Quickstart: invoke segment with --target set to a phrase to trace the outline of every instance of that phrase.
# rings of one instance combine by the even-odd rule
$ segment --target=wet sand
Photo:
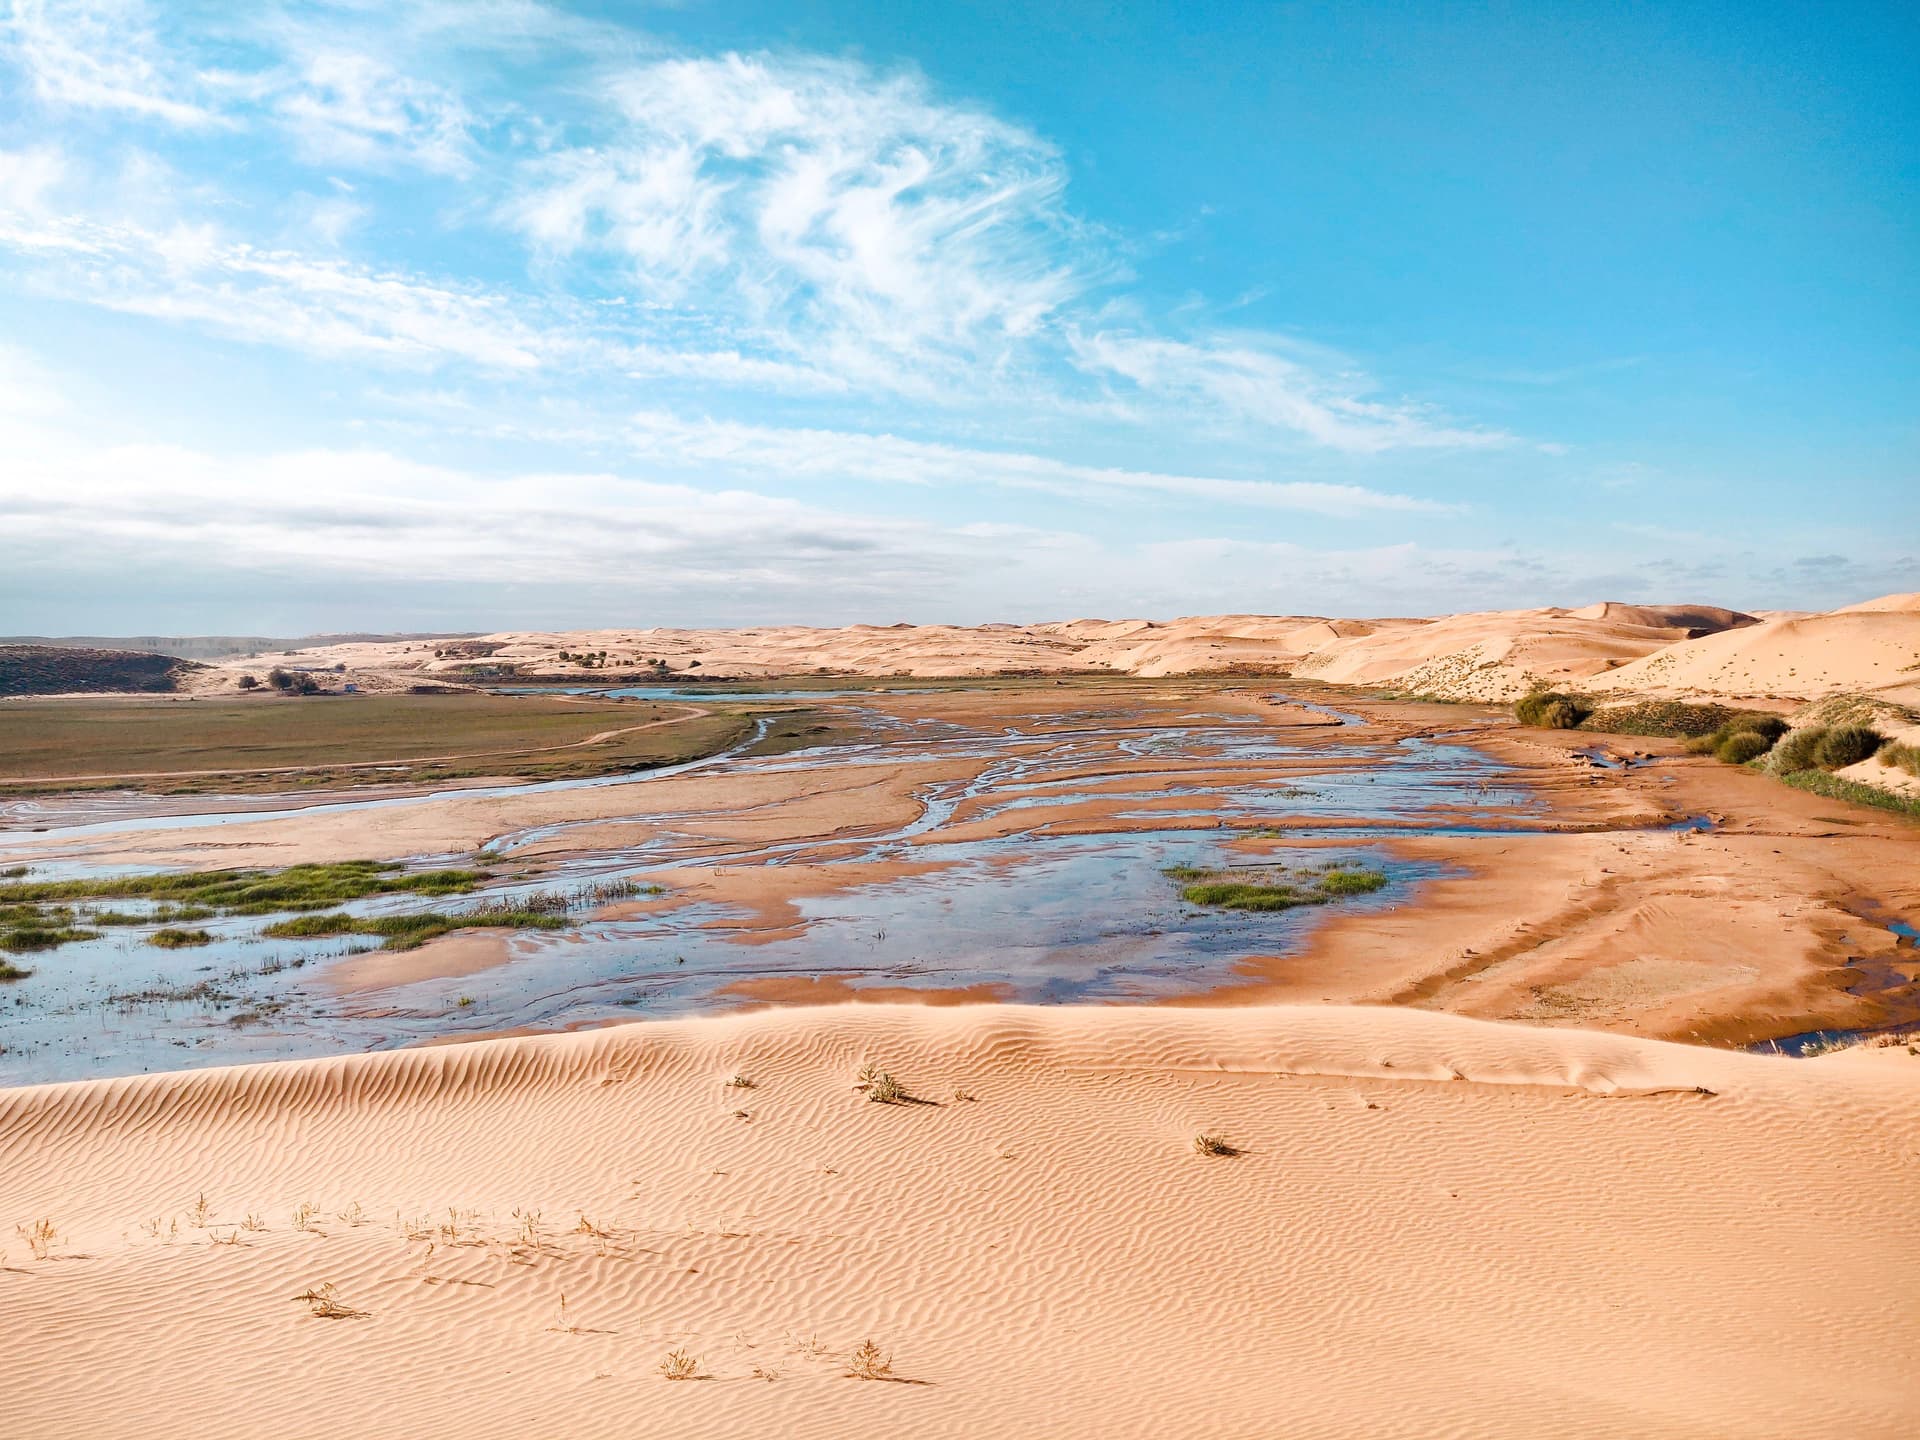
[[[0,861],[59,855],[92,864],[218,866],[328,859],[493,856],[527,887],[624,876],[665,888],[665,895],[603,907],[571,934],[458,932],[411,953],[313,957],[318,986],[266,992],[265,1018],[236,1035],[222,1017],[143,1011],[114,1030],[160,1023],[198,1063],[605,1023],[642,1013],[816,1000],[1126,1000],[1192,1005],[1286,1002],[1388,1004],[1732,1045],[1829,1029],[1873,1029],[1920,1019],[1913,950],[1872,916],[1920,913],[1920,830],[1680,753],[1673,743],[1517,731],[1492,710],[1335,697],[1337,713],[1276,701],[1272,686],[1109,682],[840,698],[876,741],[620,783],[441,797],[403,807],[304,812],[197,828],[151,828],[26,838]],[[1308,863],[1321,856],[1387,866],[1397,878],[1382,896],[1270,920],[1204,914],[1179,905],[1161,863]],[[77,1072],[15,1046],[17,1079]],[[85,990],[69,986],[68,1016],[84,1020]]]

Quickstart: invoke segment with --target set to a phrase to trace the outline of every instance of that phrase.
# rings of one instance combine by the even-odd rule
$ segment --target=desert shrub
[[[1593,713],[1593,706],[1582,697],[1566,693],[1541,690],[1531,692],[1515,704],[1515,715],[1521,724],[1536,728],[1570,729],[1577,727]]]
[[[267,678],[267,683],[275,689],[286,690],[294,682],[291,674],[282,668],[276,666],[269,671]]]
[[[1772,743],[1762,734],[1749,730],[1742,730],[1727,736],[1719,742],[1713,753],[1721,762],[1737,765],[1745,764],[1768,752]]]
[[[1579,727],[1585,730],[1613,734],[1683,738],[1704,737],[1754,714],[1718,704],[1695,704],[1677,701],[1644,701],[1638,703],[1601,709],[1590,714]]]
[[[1813,761],[1823,769],[1835,770],[1864,761],[1874,755],[1885,742],[1885,737],[1870,727],[1859,725],[1839,725],[1826,730],[1813,750]]]
[[[249,674],[241,674],[236,683],[239,689],[246,690],[251,690],[259,688],[260,682],[255,675]]]
[[[1827,733],[1825,727],[1804,727],[1792,730],[1776,744],[1771,754],[1770,767],[1777,774],[1788,775],[1810,770],[1816,767],[1815,751]]]
[[[1900,769],[1910,775],[1920,779],[1920,746],[1895,743],[1890,743],[1881,749],[1879,756],[1883,763]]]
[[[1724,735],[1748,733],[1761,735],[1770,747],[1786,734],[1791,727],[1787,721],[1779,715],[1762,712],[1744,712],[1721,727]]]

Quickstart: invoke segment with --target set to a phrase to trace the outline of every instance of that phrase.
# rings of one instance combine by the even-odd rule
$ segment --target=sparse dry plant
[[[318,1212],[318,1206],[310,1202],[302,1202],[295,1207],[292,1217],[292,1226],[295,1231],[310,1232],[313,1228],[312,1223]]]
[[[216,1232],[209,1235],[209,1245],[215,1245],[239,1247],[243,1244],[240,1228],[236,1226],[223,1235]]]
[[[561,1293],[559,1300],[556,1323],[548,1327],[549,1331],[567,1334],[579,1334],[581,1328],[573,1318],[565,1295]]]
[[[869,1338],[863,1341],[850,1356],[848,1373],[850,1377],[865,1380],[882,1380],[892,1377],[891,1357],[889,1353],[883,1352],[875,1341]]]
[[[730,1088],[745,1089],[755,1089],[755,1082],[744,1073],[736,1072],[726,1083]]]
[[[437,1232],[435,1224],[431,1217],[425,1215],[404,1219],[396,1215],[396,1226],[407,1241],[430,1240]]]
[[[660,1363],[658,1367],[665,1379],[677,1381],[694,1379],[698,1376],[699,1361],[684,1349],[675,1349],[667,1354]]]
[[[751,1372],[754,1378],[770,1381],[778,1381],[781,1377],[781,1372],[776,1369],[761,1365],[754,1365]]]
[[[1193,1147],[1196,1153],[1206,1156],[1225,1157],[1234,1157],[1241,1153],[1240,1149],[1220,1135],[1205,1133],[1196,1134],[1193,1140]]]
[[[889,1072],[870,1062],[862,1066],[858,1076],[859,1084],[865,1091],[867,1099],[871,1102],[885,1104],[896,1104],[908,1098],[906,1090],[899,1080]]]
[[[57,1229],[51,1219],[44,1218],[29,1225],[16,1225],[16,1232],[26,1243],[30,1254],[34,1260],[46,1260],[61,1242]]]
[[[295,1297],[308,1305],[311,1314],[317,1318],[332,1319],[365,1318],[368,1313],[348,1305],[339,1299],[335,1285],[331,1282],[325,1282],[316,1287],[311,1287]]]
[[[205,1229],[212,1217],[213,1212],[204,1192],[200,1192],[194,1204],[188,1211],[189,1222],[196,1228]]]
[[[357,1227],[367,1222],[362,1206],[356,1201],[345,1210],[337,1213],[336,1218],[349,1227]]]
[[[537,1256],[542,1252],[543,1246],[542,1216],[539,1210],[516,1208],[512,1215],[519,1226],[517,1241],[518,1247]]]
[[[268,1228],[261,1216],[250,1212],[243,1219],[240,1225],[240,1229],[252,1232],[263,1232]]]

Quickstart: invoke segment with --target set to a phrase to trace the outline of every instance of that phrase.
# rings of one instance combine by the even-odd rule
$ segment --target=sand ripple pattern
[[[627,1026],[581,1034],[0,1092],[0,1300],[12,1363],[0,1397],[0,1434],[12,1436],[848,1436],[1726,1437],[1911,1436],[1917,1311],[1909,1275],[1920,1250],[1920,1061],[1784,1060],[1393,1009],[1126,1010],[857,1006]],[[853,1083],[869,1061],[897,1074],[920,1104],[872,1105]],[[849,1379],[847,1357],[867,1337],[891,1353],[896,1383]],[[316,1319],[295,1296],[325,1282],[358,1317]],[[674,1348],[696,1357],[702,1380],[671,1384],[656,1366]],[[42,1259],[13,1228],[45,1218],[59,1237]],[[1238,1157],[1196,1155],[1198,1131],[1227,1136]]]

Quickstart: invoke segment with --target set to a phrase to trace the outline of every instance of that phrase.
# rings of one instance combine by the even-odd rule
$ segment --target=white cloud
[[[639,455],[706,464],[774,479],[834,477],[895,484],[981,486],[1036,489],[1087,497],[1124,493],[1192,499],[1224,504],[1340,517],[1390,513],[1448,513],[1458,506],[1353,485],[1233,479],[1082,465],[1030,454],[953,446],[886,435],[686,420],[662,413],[643,413],[632,418],[626,437]]]
[[[900,362],[931,368],[1002,364],[1093,280],[1100,265],[1062,205],[1065,171],[1050,145],[977,109],[938,102],[916,76],[882,76],[852,62],[731,55],[660,60],[628,68],[608,85],[617,120],[590,144],[559,148],[528,161],[497,215],[551,264],[577,257],[612,259],[644,294],[667,302],[732,314],[853,382],[887,391],[913,383]]]
[[[1159,401],[1203,406],[1212,412],[1299,434],[1323,446],[1342,451],[1372,453],[1401,448],[1490,448],[1512,443],[1511,435],[1459,425],[1425,407],[1370,398],[1377,387],[1367,376],[1348,369],[1331,369],[1283,352],[1283,342],[1271,336],[1223,335],[1192,343],[1114,331],[1097,331],[1074,336],[1075,357],[1088,372],[1108,375]]]
[[[220,123],[220,117],[196,98],[197,77],[161,44],[143,0],[13,0],[10,14],[0,19],[0,49],[30,80],[34,93],[43,101],[64,106],[121,111],[185,128],[202,128]]]
[[[379,169],[400,163],[453,176],[469,175],[474,168],[470,132],[473,119],[459,97],[443,87],[406,75],[384,59],[347,49],[324,49],[301,56],[292,72],[283,76],[269,104],[294,141],[298,154],[309,163]]]

